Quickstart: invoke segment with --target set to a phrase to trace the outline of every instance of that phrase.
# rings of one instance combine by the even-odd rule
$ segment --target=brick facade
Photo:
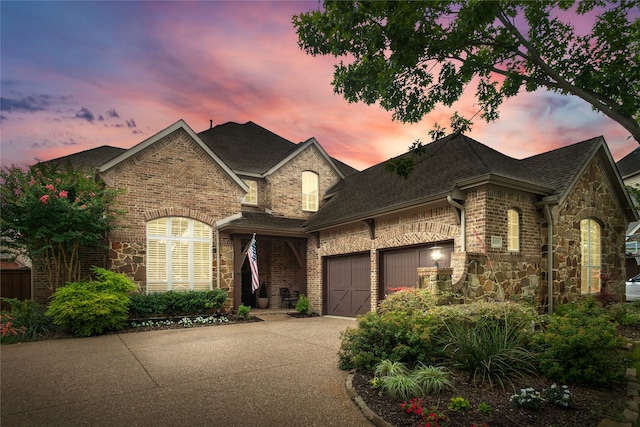
[[[593,218],[602,226],[603,273],[614,280],[608,291],[624,294],[624,244],[627,218],[604,156],[596,156],[560,201],[544,202],[544,195],[504,186],[492,179],[456,192],[464,207],[463,218],[455,205],[444,198],[363,221],[355,221],[304,234],[301,229],[295,237],[278,236],[277,231],[267,231],[257,243],[260,280],[267,283],[271,308],[280,306],[279,288],[285,286],[309,296],[312,311],[326,313],[323,262],[326,257],[355,254],[368,254],[370,262],[370,310],[376,310],[380,297],[381,251],[445,243],[454,247],[450,259],[451,289],[467,301],[525,298],[544,308],[547,303],[547,277],[552,276],[553,302],[564,303],[580,298],[580,219]],[[293,157],[288,157],[266,175],[233,173],[217,162],[186,127],[176,126],[173,131],[163,134],[100,174],[108,186],[126,190],[118,199],[118,208],[126,211],[108,237],[108,251],[88,256],[84,269],[101,264],[132,279],[141,293],[146,291],[146,225],[151,220],[168,217],[186,217],[213,227],[213,286],[229,290],[229,307],[237,307],[242,274],[239,255],[248,238],[249,230],[217,232],[215,223],[244,211],[271,213],[275,217],[305,220],[315,213],[302,211],[302,172],[311,171],[319,176],[319,205],[324,204],[323,195],[342,178],[315,141],[303,143]],[[520,220],[519,251],[511,252],[507,249],[508,209],[516,209]],[[258,205],[241,205],[244,190],[237,181],[240,177],[258,180]],[[550,206],[553,217],[553,243],[547,241],[548,226],[544,203]],[[35,273],[35,299],[46,300],[42,284],[42,274]],[[549,248],[553,254],[553,273],[547,273]]]

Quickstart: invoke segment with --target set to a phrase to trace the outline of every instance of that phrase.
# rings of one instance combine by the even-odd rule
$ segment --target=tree
[[[56,165],[41,163],[24,170],[17,166],[5,167],[0,170],[0,221],[2,250],[15,254],[21,253],[27,256],[34,264],[48,273],[48,290],[53,292],[66,282],[75,282],[80,280],[80,251],[85,248],[98,247],[104,244],[105,234],[113,228],[113,222],[118,212],[113,209],[113,203],[121,191],[107,188],[104,184],[85,172],[70,168],[60,171]]]
[[[481,118],[487,121],[498,120],[501,102],[525,90],[530,92],[540,88],[565,95],[575,95],[588,102],[591,106],[620,124],[640,143],[640,13],[638,0],[609,0],[501,1],[455,0],[398,2],[394,1],[324,1],[323,9],[294,16],[293,21],[301,49],[312,55],[331,55],[344,58],[334,68],[333,90],[350,102],[378,103],[392,113],[395,120],[417,122],[438,105],[452,106],[470,85],[477,82],[475,93]],[[594,17],[591,32],[581,35],[572,25],[571,16]],[[451,125],[454,132],[468,130],[473,118],[463,118],[455,112]],[[430,134],[435,139],[444,135],[444,128],[438,125]]]

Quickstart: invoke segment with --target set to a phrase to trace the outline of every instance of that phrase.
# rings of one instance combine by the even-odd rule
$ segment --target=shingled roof
[[[247,173],[264,174],[297,149],[299,145],[279,136],[268,130],[250,121],[244,124],[229,122],[219,125],[198,134],[204,143],[235,171],[239,173]],[[332,158],[337,167],[342,171],[345,176],[358,172],[349,166]]]
[[[81,169],[87,171],[94,171],[100,166],[124,152],[127,149],[105,145],[87,150],[50,160],[44,163],[54,163],[58,165],[58,167],[63,168],[70,166],[75,169]]]
[[[304,232],[302,228],[305,219],[288,218],[274,215],[268,212],[248,211],[242,211],[241,216],[225,223],[219,226],[219,230],[225,230],[231,232],[240,232],[251,233],[256,232],[260,234],[268,234],[287,235],[300,237],[304,237]]]
[[[623,179],[640,173],[640,147],[637,147],[630,153],[624,157],[616,164],[621,175]]]
[[[602,138],[596,138],[526,159],[518,160],[503,154],[464,135],[452,135],[426,145],[424,154],[417,156],[414,161],[414,170],[406,180],[394,173],[387,173],[384,162],[343,180],[333,191],[333,195],[305,225],[306,230],[311,231],[347,222],[361,220],[397,210],[445,198],[456,188],[462,189],[491,180],[517,188],[522,188],[542,196],[564,191],[572,179]],[[409,153],[398,157],[408,157]]]

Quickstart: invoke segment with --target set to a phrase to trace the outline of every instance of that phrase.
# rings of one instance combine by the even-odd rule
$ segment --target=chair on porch
[[[285,303],[289,304],[288,305],[288,309],[292,307],[292,303],[296,306],[299,296],[299,291],[293,291],[293,294],[287,286],[279,288],[281,299],[281,307],[282,309]]]

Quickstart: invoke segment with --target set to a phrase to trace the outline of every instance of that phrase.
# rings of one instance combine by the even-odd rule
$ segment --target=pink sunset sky
[[[309,56],[299,50],[291,16],[317,8],[319,2],[220,2],[21,2],[1,1],[0,5],[1,165],[23,165],[105,145],[129,148],[183,118],[197,133],[208,128],[210,119],[215,124],[251,121],[295,143],[315,137],[330,155],[361,170],[406,151],[414,140],[430,141],[427,133],[436,121],[445,126],[454,108],[469,117],[475,110],[470,95],[451,109],[439,108],[415,125],[393,122],[390,114],[376,105],[348,104],[330,85],[336,58]],[[501,119],[491,125],[477,120],[469,136],[514,158],[523,158],[603,134],[616,161],[639,146],[620,125],[593,110],[581,99],[540,91],[512,98],[501,107]]]

